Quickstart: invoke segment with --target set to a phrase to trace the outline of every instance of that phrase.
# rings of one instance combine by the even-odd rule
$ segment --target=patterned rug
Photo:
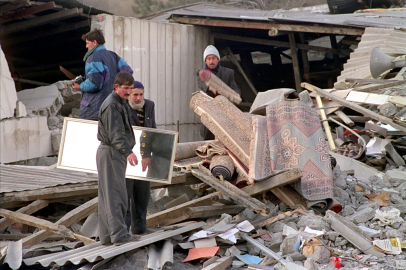
[[[313,203],[310,208],[322,212],[327,210],[331,206],[333,195],[333,180],[330,159],[327,147],[317,111],[298,101],[293,102],[283,102],[279,104],[267,107],[267,131],[269,143],[270,159],[270,166],[273,173],[292,168],[300,168],[302,171],[302,179],[293,185],[302,196]]]
[[[235,170],[233,162],[231,158],[227,155],[214,155],[211,160],[210,166],[210,170],[213,176],[220,179],[220,176],[222,176],[224,180],[230,181],[233,175]]]
[[[201,121],[216,137],[220,141],[247,167],[249,166],[249,155],[251,132],[252,128],[251,124],[252,120],[250,114],[244,113],[223,96],[218,96],[210,101],[202,103],[196,108],[195,112],[201,115]]]
[[[204,103],[207,102],[211,101],[213,98],[209,96],[205,93],[203,91],[199,91],[192,94],[192,97],[190,103],[190,107],[194,112],[200,116],[202,115],[198,109],[199,106]]]
[[[195,154],[200,157],[203,158],[210,158],[215,155],[227,155],[227,150],[224,145],[224,144],[217,140],[213,140],[211,141],[206,141],[210,143],[208,143],[199,147],[195,150]]]
[[[183,168],[187,170],[191,170],[192,168],[196,168],[205,161],[205,160],[200,157],[197,156],[195,157],[174,161],[174,166],[179,168]]]

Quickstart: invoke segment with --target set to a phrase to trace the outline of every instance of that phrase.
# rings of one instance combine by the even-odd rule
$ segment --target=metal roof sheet
[[[110,245],[102,245],[98,242],[87,245],[83,247],[64,252],[60,252],[55,254],[40,256],[22,260],[27,265],[41,264],[42,266],[47,267],[53,264],[60,266],[70,263],[77,265],[86,262],[94,262],[103,259],[108,259],[118,255],[135,249],[144,246],[190,231],[196,229],[203,227],[206,223],[204,222],[201,222],[193,224],[171,231],[162,231],[140,237],[142,238],[136,242],[131,242],[120,246]]]
[[[98,181],[97,175],[92,174],[80,173],[66,170],[56,169],[53,170],[45,169],[34,166],[4,165],[0,164],[0,194],[3,193],[17,191],[32,190],[55,186],[73,183],[81,183],[93,181]]]
[[[265,21],[287,22],[320,24],[365,27],[377,27],[406,28],[406,11],[389,11],[370,13],[333,14],[305,11],[263,10],[245,9],[232,7],[228,7],[220,5],[197,5],[167,12],[168,15],[174,15],[204,17],[210,18],[233,19],[242,20]]]

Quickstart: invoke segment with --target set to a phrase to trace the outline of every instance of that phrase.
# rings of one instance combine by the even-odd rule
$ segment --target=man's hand
[[[143,158],[141,162],[142,164],[142,169],[143,173],[150,165],[151,163],[151,158],[144,158],[144,160]]]
[[[80,85],[72,81],[72,86],[73,90],[78,91],[80,91]]]
[[[136,155],[133,153],[131,153],[127,158],[127,159],[130,164],[130,165],[135,166],[139,163],[138,162]]]
[[[217,93],[216,89],[215,89],[211,87],[209,87],[209,89],[215,96]]]

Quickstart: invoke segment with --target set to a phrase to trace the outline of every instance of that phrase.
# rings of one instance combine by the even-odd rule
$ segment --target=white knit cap
[[[217,57],[220,61],[220,56],[218,50],[212,45],[208,45],[205,50],[204,52],[204,56],[203,59],[205,63],[205,61],[207,56],[209,55],[213,55],[217,56]]]

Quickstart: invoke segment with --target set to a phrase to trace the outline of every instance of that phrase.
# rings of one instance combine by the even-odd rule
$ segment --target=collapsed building
[[[395,267],[402,269],[406,262],[400,245],[405,233],[405,135],[405,68],[389,66],[375,79],[370,69],[371,52],[377,47],[391,61],[405,54],[405,11],[358,12],[353,14],[333,15],[322,13],[323,7],[289,11],[269,11],[231,8],[212,4],[199,4],[151,15],[143,19],[115,16],[74,2],[59,1],[36,4],[26,9],[26,1],[18,6],[7,2],[0,5],[4,13],[0,35],[3,52],[1,59],[1,164],[0,171],[1,191],[2,239],[14,240],[2,254],[5,264],[16,270],[23,264],[47,267],[88,263],[88,267],[115,268],[114,262],[125,264],[122,259],[140,262],[139,269],[177,266],[176,256],[199,263],[197,269],[223,269],[247,265],[248,269],[319,269],[342,260],[342,268],[355,269],[368,266],[372,269]],[[77,117],[80,98],[59,69],[60,64],[76,74],[83,73],[82,57],[85,51],[80,35],[95,27],[102,29],[106,37],[106,47],[122,56],[134,70],[134,77],[144,83],[147,98],[155,100],[157,128],[179,131],[178,152],[189,154],[176,159],[178,170],[173,176],[171,185],[153,184],[147,226],[161,228],[157,233],[117,250],[94,243],[97,233],[97,176],[59,170],[53,167],[39,168],[15,165],[51,165],[55,163],[61,140],[63,117]],[[286,170],[271,164],[269,135],[277,132],[269,128],[269,112],[278,115],[275,105],[286,100],[301,111],[307,111],[301,120],[302,141],[316,130],[324,133],[317,157],[334,157],[335,167],[330,173],[331,183],[324,182],[327,192],[315,197],[313,181],[322,175],[319,165],[284,166]],[[221,51],[223,65],[235,68],[237,83],[241,89],[243,102],[235,106],[222,97],[211,100],[197,93],[196,72],[203,68],[203,51],[208,44],[214,44]],[[200,143],[199,129],[202,122],[218,137],[215,144]],[[25,52],[31,36],[40,48],[48,35],[52,41],[41,53]],[[47,217],[55,223],[34,219],[34,215],[49,216],[50,204],[64,205],[62,214]],[[232,123],[234,128],[221,133],[215,123]],[[226,114],[230,111],[217,111],[217,107],[227,108],[242,117],[239,121]],[[46,239],[53,241],[62,239],[77,240],[73,242],[39,244]],[[28,9],[43,10],[34,19]],[[73,32],[68,40],[61,40],[59,34]],[[397,243],[390,250],[383,248],[393,240]],[[215,165],[221,165],[220,175],[213,172]],[[232,182],[225,181],[227,175],[233,175]],[[211,161],[210,167],[206,169],[204,161]],[[39,67],[35,62],[44,57]],[[16,22],[18,13],[23,22]],[[42,24],[44,29],[31,28]],[[304,149],[293,147],[302,154]],[[138,249],[147,246],[148,252]],[[65,249],[70,251],[53,253]]]

